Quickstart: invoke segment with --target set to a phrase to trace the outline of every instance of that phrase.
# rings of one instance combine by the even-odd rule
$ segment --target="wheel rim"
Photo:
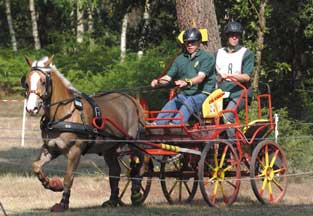
[[[123,174],[121,174],[121,180],[119,184],[120,189],[119,198],[119,204],[122,206],[127,206],[132,205],[131,198],[131,188],[132,186],[130,172],[131,174],[131,169],[129,164],[130,162],[130,156],[128,155],[123,155],[118,159],[121,166],[122,170],[124,170]],[[149,166],[149,171],[143,175],[140,188],[140,193],[141,191],[142,196],[139,202],[137,203],[144,203],[149,193],[151,188],[152,178],[152,171]]]
[[[190,203],[193,199],[196,193],[197,188],[198,184],[197,179],[197,173],[194,169],[189,167],[189,169],[184,169],[182,159],[177,160],[169,163],[162,163],[161,166],[161,174],[160,172],[161,184],[162,190],[165,197],[170,204]],[[167,157],[163,158],[166,159]]]
[[[221,207],[230,205],[235,201],[239,191],[240,183],[240,163],[237,155],[233,147],[230,143],[223,141],[220,142],[210,143],[204,148],[199,165],[199,182],[201,191],[204,199],[210,206]]]
[[[286,158],[280,146],[272,141],[263,141],[257,145],[253,153],[251,164],[251,183],[254,193],[259,201],[264,204],[273,204],[281,201],[285,194],[287,189],[288,179],[287,175],[288,171],[287,163]]]

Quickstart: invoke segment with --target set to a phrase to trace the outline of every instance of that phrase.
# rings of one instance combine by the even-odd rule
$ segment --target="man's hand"
[[[159,80],[157,79],[153,79],[151,82],[151,87],[155,88],[156,87],[158,86],[159,82]]]
[[[220,83],[224,80],[227,79],[228,75],[226,74],[222,74],[218,73],[216,76],[216,80],[219,84]]]
[[[185,80],[177,80],[176,82],[175,80],[175,85],[179,87],[180,88],[186,87],[188,84]]]

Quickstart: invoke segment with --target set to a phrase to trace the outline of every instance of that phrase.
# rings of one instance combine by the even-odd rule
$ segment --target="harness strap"
[[[86,94],[85,93],[81,93],[82,95],[88,102],[92,107],[93,109],[93,116],[99,120],[99,122],[95,122],[98,124],[96,125],[101,125],[101,116],[102,116],[100,107],[97,104],[94,99],[90,97]]]

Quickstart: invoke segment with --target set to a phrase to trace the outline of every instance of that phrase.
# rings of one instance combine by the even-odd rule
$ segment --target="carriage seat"
[[[256,139],[256,141],[260,141],[260,139],[267,137],[270,133],[271,132],[272,124],[270,120],[268,119],[258,119],[249,123],[247,127],[246,125],[242,130],[244,134],[249,141],[252,139]]]
[[[217,89],[211,93],[205,100],[202,105],[202,114],[204,119],[210,119],[215,118],[218,116],[219,112],[223,110],[223,97],[225,93],[220,89]]]

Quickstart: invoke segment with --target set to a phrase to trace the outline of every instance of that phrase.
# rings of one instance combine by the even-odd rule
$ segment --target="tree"
[[[34,41],[35,49],[38,50],[42,47],[41,46],[40,42],[38,29],[37,24],[37,19],[35,7],[34,0],[29,0],[29,6],[31,18],[32,30],[33,37]]]
[[[215,11],[215,6],[213,0],[177,0],[176,3],[177,19],[179,27],[181,31],[191,27],[204,28],[208,29],[208,42],[204,45],[204,49],[210,52],[216,52],[221,46],[221,42],[218,28],[217,19]]]
[[[268,0],[261,0],[260,4],[260,8],[258,12],[256,8],[256,12],[258,15],[258,29],[256,45],[257,45],[256,50],[256,58],[254,74],[253,82],[253,86],[257,92],[258,89],[259,79],[259,78],[261,70],[262,55],[262,51],[264,47],[264,36],[266,29],[266,24],[265,9]]]
[[[150,20],[150,2],[149,0],[145,0],[144,10],[143,17],[143,25],[142,29],[141,34],[138,45],[139,49],[137,53],[139,59],[140,58],[142,57],[145,43],[146,37],[149,31],[148,31]]]
[[[121,56],[121,62],[123,62],[126,56],[126,37],[127,33],[128,17],[128,12],[126,12],[124,16],[122,21],[121,38],[120,47],[121,53],[120,58]]]
[[[6,15],[9,29],[11,40],[12,47],[14,52],[17,52],[17,43],[15,35],[15,33],[13,25],[12,17],[11,13],[10,0],[5,0]]]
[[[76,26],[76,41],[77,43],[81,43],[83,42],[84,26],[84,17],[83,2],[81,1],[77,1],[76,6],[76,15],[77,19]]]

